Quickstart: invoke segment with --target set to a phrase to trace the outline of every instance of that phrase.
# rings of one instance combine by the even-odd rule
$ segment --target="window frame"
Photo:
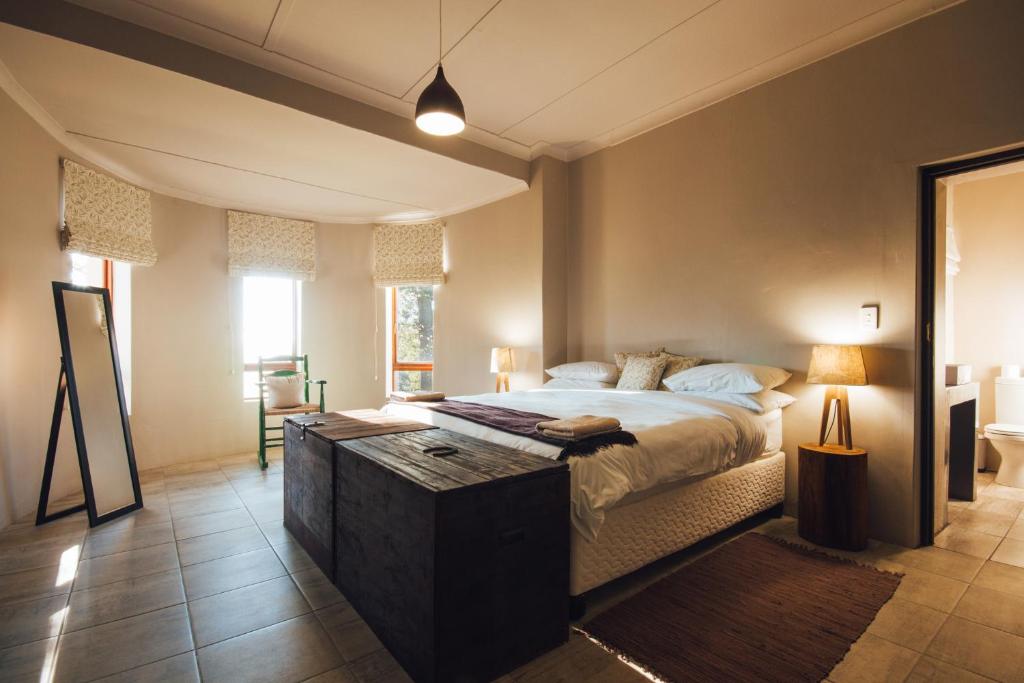
[[[293,357],[301,357],[300,350],[302,346],[302,281],[295,278],[279,278],[290,282],[291,287],[292,309],[291,329],[292,333],[292,347],[289,354]],[[246,362],[244,356],[245,315],[243,311],[241,324],[242,334],[242,364],[243,380],[242,401],[247,402],[256,402],[260,400],[260,393],[259,389],[252,395],[246,394],[248,385],[245,381],[245,373],[255,373],[259,371],[259,361]],[[285,369],[290,370],[299,370],[297,361],[277,361],[275,362],[265,362],[263,366],[264,371],[269,371]],[[243,276],[243,308],[244,310],[244,280],[248,277],[263,277],[261,276]],[[256,382],[262,381],[257,376]]]
[[[398,347],[397,342],[397,329],[398,325],[397,310],[397,291],[400,286],[395,286],[391,288],[391,349],[392,353],[391,362],[392,383],[394,380],[394,373],[404,371],[433,372],[434,366],[433,361],[427,362],[405,362],[399,361],[397,351]]]

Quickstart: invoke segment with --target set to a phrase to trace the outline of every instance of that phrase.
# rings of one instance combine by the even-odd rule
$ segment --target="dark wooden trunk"
[[[417,681],[489,681],[568,640],[569,480],[567,465],[440,429],[337,442],[336,447],[336,584],[409,674]],[[441,457],[423,454],[423,448],[441,445],[458,447],[458,454]]]

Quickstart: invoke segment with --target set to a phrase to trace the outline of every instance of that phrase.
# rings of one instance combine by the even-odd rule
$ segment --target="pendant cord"
[[[443,0],[439,0],[439,15],[438,13],[439,21],[439,55],[438,66],[440,66],[443,53],[443,7],[442,9]]]

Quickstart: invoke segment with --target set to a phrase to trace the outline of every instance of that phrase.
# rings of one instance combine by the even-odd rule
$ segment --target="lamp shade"
[[[415,114],[416,124],[423,131],[433,135],[444,136],[454,135],[465,129],[465,113],[462,101],[456,91],[445,78],[443,68],[439,65],[434,79],[422,92],[417,102]]]
[[[511,347],[493,347],[491,353],[491,362],[490,373],[509,373],[515,371],[514,359]]]
[[[845,386],[864,385],[868,384],[861,346],[854,345],[815,345],[813,349],[806,382],[810,384],[841,385]]]

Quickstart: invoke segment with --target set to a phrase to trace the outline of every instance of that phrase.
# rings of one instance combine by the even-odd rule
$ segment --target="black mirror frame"
[[[66,375],[67,390],[69,394],[73,428],[90,528],[109,521],[143,507],[141,489],[132,440],[116,341],[109,290],[105,288],[90,287],[55,281],[52,284],[62,355],[63,370]],[[66,290],[101,295],[104,307],[113,368],[128,462],[134,493],[134,503],[101,515],[97,513],[84,434],[69,336],[63,294]],[[41,507],[49,495],[50,477],[44,476]],[[48,454],[47,471],[51,475],[53,465]],[[55,444],[55,437],[51,433],[51,443]]]

